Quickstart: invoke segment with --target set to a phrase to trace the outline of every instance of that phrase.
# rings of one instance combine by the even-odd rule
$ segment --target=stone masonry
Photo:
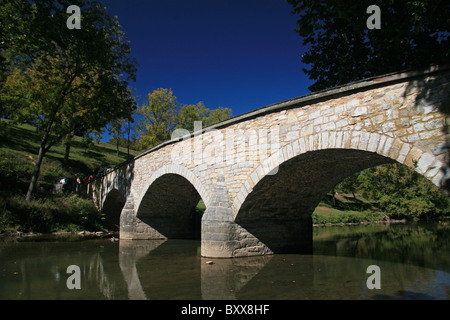
[[[311,214],[323,196],[335,185],[348,176],[363,169],[385,163],[398,162],[413,168],[441,188],[448,188],[448,146],[450,117],[449,94],[450,67],[434,67],[429,70],[393,74],[357,82],[264,107],[192,133],[178,132],[177,137],[145,152],[108,173],[92,187],[92,195],[99,208],[106,209],[104,203],[124,203],[120,216],[120,239],[201,238],[202,255],[208,257],[233,257],[270,254],[280,252],[310,252],[312,248],[312,233]],[[203,200],[207,209],[200,222],[196,220],[195,207],[199,199]],[[117,199],[112,202],[107,200],[110,194]]]

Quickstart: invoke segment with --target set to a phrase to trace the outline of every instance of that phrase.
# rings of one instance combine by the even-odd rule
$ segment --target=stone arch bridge
[[[347,176],[372,166],[388,163],[399,162],[415,169],[439,187],[446,188],[449,176],[448,161],[448,126],[450,122],[449,92],[450,68],[436,66],[427,70],[396,73],[352,83],[274,104],[241,115],[207,128],[198,127],[193,133],[178,131],[176,137],[141,154],[97,179],[90,189],[91,195],[98,207],[105,212],[111,223],[119,226],[120,239],[141,239],[200,238],[202,257],[233,257],[282,253],[307,253],[312,251],[312,213],[324,195]],[[201,198],[205,202],[206,210],[202,217],[196,217],[195,208]]]

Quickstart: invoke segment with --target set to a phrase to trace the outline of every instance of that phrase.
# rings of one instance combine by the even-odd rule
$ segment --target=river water
[[[84,240],[79,239],[65,240],[36,239],[32,240],[3,239],[0,243],[0,299],[194,299],[271,299],[275,300],[314,299],[450,299],[450,224],[446,222],[434,223],[389,224],[378,224],[351,226],[314,227],[314,253],[310,255],[298,255],[294,254],[230,259],[210,259],[200,257],[200,241],[189,240],[145,241],[122,241],[112,242],[106,239]],[[377,275],[366,271],[371,264],[379,267],[378,278],[380,289],[368,289],[367,278]],[[79,266],[79,289],[69,289],[66,282],[75,283],[67,269],[71,265]]]

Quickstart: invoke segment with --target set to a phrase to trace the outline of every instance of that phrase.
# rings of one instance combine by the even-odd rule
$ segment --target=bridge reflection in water
[[[175,299],[211,299],[232,300],[237,299],[236,295],[274,256],[263,256],[238,259],[210,259],[199,257],[196,252],[199,247],[197,241],[133,240],[121,240],[119,246],[119,264],[128,289],[128,295],[130,299],[161,299],[162,290],[166,298]]]
[[[130,299],[134,300],[185,299],[231,300],[236,299],[387,299],[450,299],[450,226],[427,227],[389,226],[370,226],[352,227],[353,235],[335,236],[331,228],[315,229],[315,253],[311,255],[292,254],[245,257],[233,259],[212,259],[201,257],[199,240],[132,240],[113,242],[106,240],[88,240],[72,242],[0,242],[0,299]],[[69,290],[65,284],[69,276],[66,272],[68,265],[77,264],[81,270],[81,290]],[[381,270],[381,290],[369,290],[366,285],[368,265],[378,265]]]

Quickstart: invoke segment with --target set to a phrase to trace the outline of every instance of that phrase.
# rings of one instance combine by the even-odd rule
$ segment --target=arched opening
[[[281,164],[278,171],[275,175],[267,175],[258,182],[247,196],[242,204],[236,217],[235,222],[261,241],[274,253],[312,253],[312,213],[326,193],[342,180],[358,171],[385,163],[393,163],[394,160],[376,153],[351,149],[327,149],[303,153]]]
[[[141,201],[137,213],[137,218],[150,227],[159,234],[161,238],[174,239],[200,239],[201,226],[201,218],[204,210],[201,205],[201,196],[193,185],[185,178],[177,174],[169,173],[161,176],[152,182]]]
[[[405,221],[438,219],[450,212],[450,204],[448,196],[443,189],[439,189],[432,181],[406,165],[397,162],[369,168],[351,175],[336,185],[325,197],[313,213],[313,222],[319,225],[329,223],[333,224],[350,222],[351,223],[379,221],[401,220]]]
[[[112,189],[108,194],[103,204],[102,208],[102,212],[105,217],[104,227],[108,230],[113,231],[119,231],[120,219],[120,215],[125,204],[125,201],[120,193],[117,189]]]

